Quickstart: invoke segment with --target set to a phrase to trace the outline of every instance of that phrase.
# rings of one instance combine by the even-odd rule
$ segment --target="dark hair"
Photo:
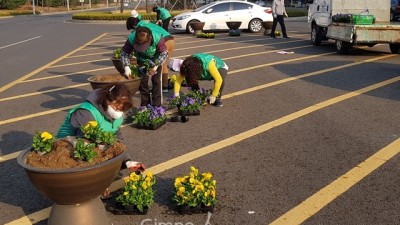
[[[132,99],[132,94],[130,90],[128,89],[126,85],[122,84],[111,84],[103,88],[101,88],[98,94],[97,103],[102,106],[104,110],[107,110],[108,105],[107,102],[115,102],[119,104],[122,104],[122,110],[125,112],[132,108],[133,104]]]
[[[185,77],[185,78],[187,82],[190,86],[195,85],[196,85],[199,80],[200,80],[202,71],[202,65],[201,61],[197,58],[193,56],[188,56],[183,62],[180,68],[180,72],[181,76]]]
[[[153,12],[156,12],[158,10],[158,6],[154,6],[152,9]]]
[[[127,31],[128,30],[135,29],[140,20],[138,18],[130,17],[129,17],[126,22]]]
[[[152,33],[150,29],[146,27],[139,27],[136,29],[135,42],[138,43],[142,44],[144,42],[142,41],[147,42],[149,40],[152,35]]]

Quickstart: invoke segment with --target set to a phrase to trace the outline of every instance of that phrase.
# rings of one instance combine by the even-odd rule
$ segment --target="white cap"
[[[135,18],[137,18],[138,14],[136,10],[132,10],[131,12],[131,16]]]

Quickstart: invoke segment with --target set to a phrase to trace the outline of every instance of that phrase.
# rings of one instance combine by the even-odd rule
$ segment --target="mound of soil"
[[[63,169],[79,167],[86,167],[100,163],[108,160],[113,158],[117,156],[126,150],[126,146],[119,142],[117,142],[106,150],[102,150],[98,148],[93,149],[97,152],[97,156],[90,162],[81,161],[74,158],[74,149],[72,144],[68,141],[61,139],[54,142],[52,152],[41,155],[34,151],[29,152],[26,158],[26,163],[33,167],[53,169]]]
[[[94,77],[93,81],[100,82],[108,82],[123,81],[127,81],[128,79],[124,77],[119,74],[109,74],[107,75],[101,75],[95,76],[95,79]]]

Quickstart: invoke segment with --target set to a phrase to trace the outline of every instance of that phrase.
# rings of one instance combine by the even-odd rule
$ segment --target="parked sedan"
[[[193,29],[188,25],[192,22],[205,22],[203,30],[221,30],[229,29],[226,22],[233,21],[238,21],[242,22],[239,29],[247,29],[253,32],[259,32],[262,28],[261,21],[273,21],[272,10],[270,7],[262,7],[256,4],[249,2],[234,0],[229,0],[227,1],[216,1],[198,8],[190,12],[185,12],[174,17],[172,21],[172,28],[178,30],[185,30],[189,33],[194,33]]]

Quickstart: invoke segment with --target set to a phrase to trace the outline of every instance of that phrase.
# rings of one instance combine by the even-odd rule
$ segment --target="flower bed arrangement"
[[[197,38],[215,38],[215,33],[207,33],[199,32],[201,33],[197,33]]]
[[[212,179],[212,173],[199,173],[198,169],[192,166],[188,175],[181,176],[176,178],[174,184],[175,190],[174,195],[172,199],[180,213],[202,213],[212,211],[216,203],[216,180]]]
[[[143,106],[139,108],[139,109],[133,117],[133,123],[136,127],[146,129],[155,130],[165,124],[167,119],[166,110],[162,107],[147,105],[148,106]]]
[[[147,172],[146,175],[140,174],[142,173],[137,174],[133,172],[128,176],[130,177],[124,179],[125,185],[120,191],[118,195],[115,199],[116,203],[113,213],[118,214],[147,214],[148,210],[154,202],[155,189],[154,191],[153,186],[156,182],[156,179],[151,172]]]
[[[26,159],[26,163],[34,167],[55,169],[81,167],[85,167],[109,160],[122,153],[126,148],[126,146],[118,142],[115,134],[102,130],[98,125],[96,121],[89,121],[86,125],[81,127],[84,137],[80,138],[70,137],[56,140],[50,132],[36,132],[33,138],[32,149],[27,155]]]
[[[203,89],[197,90],[190,90],[186,93],[180,96],[174,97],[169,100],[168,105],[170,107],[177,107],[180,114],[182,116],[200,115],[200,110],[202,106],[206,104],[206,99],[208,95],[209,97],[210,91],[211,90],[206,90],[202,88]]]
[[[345,23],[350,23],[352,20],[352,14],[346,14],[338,13],[340,14],[336,14],[332,16],[332,22]]]

